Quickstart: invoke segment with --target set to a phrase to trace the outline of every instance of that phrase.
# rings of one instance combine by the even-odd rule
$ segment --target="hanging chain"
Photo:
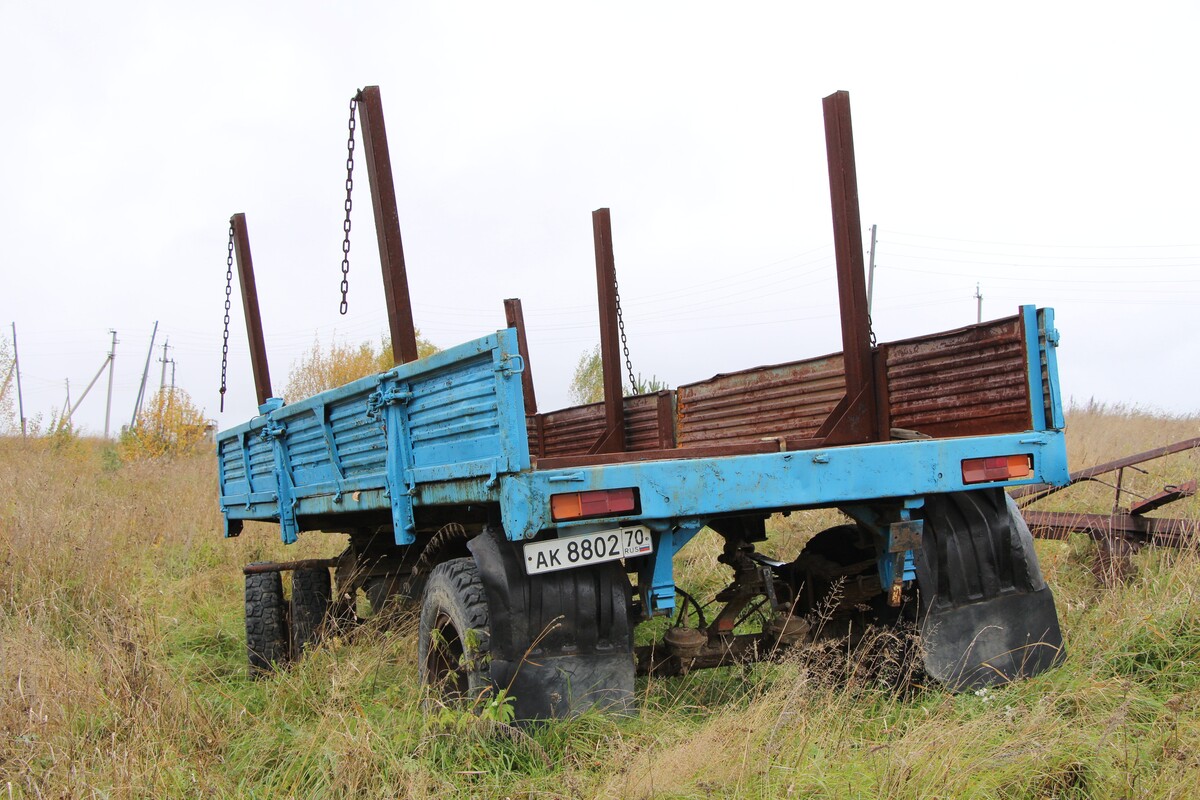
[[[631,391],[637,393],[638,389],[638,383],[633,372],[626,335],[620,298],[619,289],[614,270],[614,283],[613,287],[615,302],[618,325],[625,363],[630,383]]]
[[[868,312],[867,316],[870,344],[873,349],[877,346],[877,341],[876,334],[873,328],[873,322],[870,313]]]
[[[362,92],[359,92],[351,99],[349,107],[348,133],[345,186],[346,190],[345,209],[345,217],[343,225],[344,237],[342,245],[343,257],[341,265],[342,272],[340,314],[345,315],[348,310],[348,283],[353,177],[357,102]]]
[[[224,321],[221,374],[220,397],[220,409],[223,413],[225,395],[227,388],[227,364],[229,344],[229,333],[232,285],[232,276],[234,257],[234,226],[231,218],[229,228],[227,252],[227,283],[225,288]]]

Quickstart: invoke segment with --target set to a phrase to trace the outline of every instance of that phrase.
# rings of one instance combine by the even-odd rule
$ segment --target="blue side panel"
[[[217,436],[222,509],[228,519],[272,519],[280,521],[284,542],[293,540],[306,515],[391,509],[398,543],[413,541],[415,507],[427,501],[445,504],[498,499],[498,476],[530,467],[519,372],[523,369],[514,330],[506,330],[283,407],[264,407],[266,414]]]

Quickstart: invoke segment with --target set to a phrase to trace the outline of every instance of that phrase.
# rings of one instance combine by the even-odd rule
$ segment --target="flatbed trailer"
[[[848,100],[842,92],[825,99],[844,352],[723,375],[668,391],[623,398],[616,356],[611,233],[607,209],[594,212],[606,401],[542,414],[536,409],[519,301],[506,301],[510,327],[287,405],[259,383],[260,415],[216,437],[225,536],[237,536],[245,520],[277,520],[285,544],[309,530],[349,534],[348,550],[331,562],[247,567],[247,630],[251,664],[259,670],[298,654],[332,624],[356,618],[360,590],[375,609],[405,602],[421,603],[417,661],[422,679],[438,698],[473,702],[504,690],[520,719],[570,714],[594,705],[629,710],[637,671],[667,675],[765,657],[839,627],[811,624],[818,611],[865,623],[919,625],[926,673],[955,689],[991,685],[1038,673],[1064,654],[1052,595],[1042,578],[1028,530],[1003,487],[1068,480],[1053,310],[1024,306],[1012,317],[881,345],[869,341]],[[719,534],[732,583],[716,596],[717,611],[689,628],[682,617],[654,646],[634,647],[636,622],[677,610],[673,557],[706,527]],[[817,508],[840,508],[849,523],[816,534],[796,560],[783,563],[758,553],[770,514]],[[408,304],[403,272],[392,265],[390,310]],[[382,107],[361,104],[365,128],[382,131]],[[295,567],[291,605],[284,602],[279,570]],[[377,219],[389,199],[371,171]],[[246,301],[252,343],[258,301]],[[388,273],[387,231],[380,231],[380,252]],[[371,164],[388,156],[377,135]],[[743,618],[761,608],[757,627]]]

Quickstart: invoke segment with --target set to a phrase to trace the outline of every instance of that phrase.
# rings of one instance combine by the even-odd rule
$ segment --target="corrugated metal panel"
[[[604,407],[602,403],[583,405],[542,414],[542,445],[546,457],[586,454],[604,432],[605,424]]]
[[[336,479],[336,475],[331,464],[321,425],[313,412],[291,418],[288,422],[284,441],[294,485],[299,487]]]
[[[606,421],[604,403],[595,403],[542,414],[542,457],[585,455],[604,433]],[[664,440],[671,441],[670,431],[664,436],[660,426],[658,393],[623,398],[625,432],[625,451],[632,452],[660,449]],[[531,417],[528,426],[531,453],[538,454],[536,422]]]
[[[623,403],[626,451],[630,452],[659,449],[661,445],[658,412],[658,394],[653,394],[625,398]]]
[[[486,351],[476,357],[456,363],[452,371],[441,371],[422,375],[411,383],[412,399],[406,404],[414,467],[427,467],[499,457],[501,450],[495,373],[491,351]]]
[[[367,391],[358,395],[346,398],[330,405],[328,415],[330,428],[346,479],[383,474],[386,470],[386,445],[383,422],[367,416]]]
[[[891,425],[935,436],[983,435],[1027,430],[1031,426],[1026,356],[1019,316],[885,345]]]
[[[724,444],[754,443],[768,437],[807,438],[813,436],[846,392],[841,354],[834,354],[819,358],[716,376],[709,380],[681,387],[677,390],[678,406],[678,436],[680,447]]]

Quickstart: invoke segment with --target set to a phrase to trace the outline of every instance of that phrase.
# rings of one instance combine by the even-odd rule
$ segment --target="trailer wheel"
[[[328,569],[319,567],[294,570],[292,578],[291,617],[291,658],[298,659],[308,650],[316,646],[324,635],[331,602],[331,581]]]
[[[418,662],[420,681],[431,690],[435,698],[445,703],[475,702],[491,693],[489,671],[491,630],[488,604],[476,564],[472,558],[456,558],[434,567],[425,586],[418,633]]]
[[[286,663],[289,657],[287,624],[281,577],[278,571],[245,575],[245,616],[247,652],[251,677],[258,677],[271,671],[276,666]]]

